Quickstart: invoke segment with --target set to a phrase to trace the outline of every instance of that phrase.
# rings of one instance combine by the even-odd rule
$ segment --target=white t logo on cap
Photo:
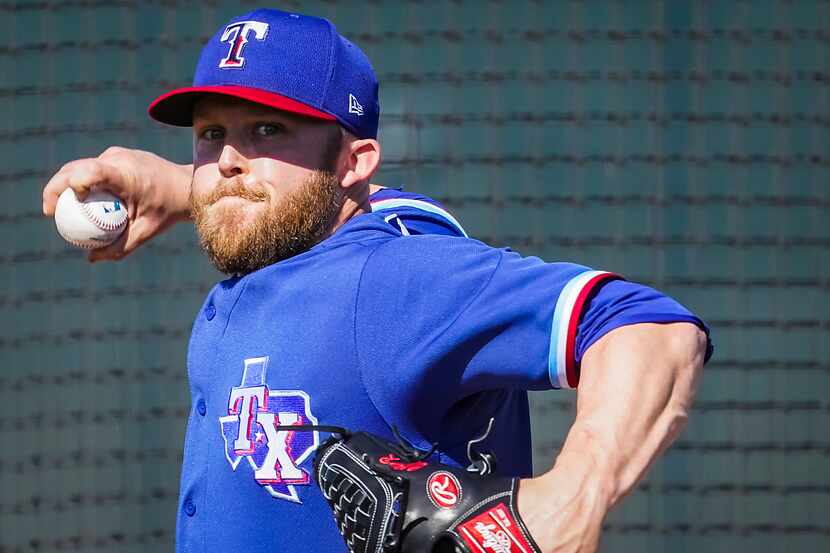
[[[222,60],[219,65],[220,68],[243,68],[246,59],[241,55],[244,47],[247,43],[249,33],[253,30],[255,39],[262,40],[266,38],[269,26],[267,23],[256,21],[243,21],[230,24],[225,29],[219,41],[225,43],[230,43],[230,49],[227,57]]]

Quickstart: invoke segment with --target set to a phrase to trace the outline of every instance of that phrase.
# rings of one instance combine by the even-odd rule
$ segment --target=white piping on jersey
[[[447,211],[435,205],[425,201],[414,199],[392,198],[393,199],[381,200],[371,203],[372,211],[375,212],[382,210],[393,209],[401,207],[410,207],[426,211],[444,218],[459,230],[464,237],[468,237],[466,232],[458,221]]]
[[[605,271],[586,271],[572,278],[563,288],[557,301],[552,322],[549,355],[548,373],[551,384],[554,388],[573,388],[568,384],[567,371],[567,339],[571,316],[577,300],[584,287],[599,275],[612,274]],[[579,325],[579,318],[573,323]]]
[[[410,236],[410,232],[405,226],[400,218],[396,212],[385,217],[384,221],[391,224],[390,221],[395,219],[403,236]]]

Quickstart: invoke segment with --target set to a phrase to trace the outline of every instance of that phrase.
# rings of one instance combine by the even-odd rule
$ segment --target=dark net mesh
[[[382,84],[384,167],[377,181],[435,196],[450,208],[472,236],[552,260],[567,260],[616,271],[670,293],[711,322],[718,352],[706,372],[688,431],[608,521],[604,551],[817,551],[830,549],[830,317],[830,153],[830,31],[830,3],[823,1],[722,2],[366,1],[281,2],[281,7],[329,17],[370,55]],[[123,262],[89,266],[40,215],[40,190],[50,175],[66,160],[97,154],[111,144],[149,149],[183,162],[191,156],[189,132],[165,129],[146,118],[145,106],[156,94],[189,81],[201,43],[227,18],[253,6],[253,2],[162,0],[0,1],[0,108],[2,267],[0,364],[0,552],[93,551],[163,551],[172,550],[181,445],[189,406],[184,358],[192,317],[217,275],[200,252],[192,228],[176,228]],[[573,394],[533,395],[536,466],[540,471],[549,466],[573,416]]]

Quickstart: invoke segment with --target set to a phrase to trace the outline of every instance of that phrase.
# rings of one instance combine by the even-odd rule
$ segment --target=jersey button
[[[184,505],[184,509],[186,514],[190,517],[194,516],[196,509],[195,503],[190,499],[189,498],[185,501]]]
[[[199,413],[203,417],[206,413],[206,404],[204,400],[205,399],[199,399],[196,406],[198,414]]]
[[[210,321],[211,320],[215,317],[216,313],[216,309],[214,305],[210,303],[205,309],[205,314],[206,318]]]

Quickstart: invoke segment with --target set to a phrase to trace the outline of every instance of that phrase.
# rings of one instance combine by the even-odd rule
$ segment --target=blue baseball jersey
[[[466,441],[480,434],[492,416],[497,421],[484,446],[495,454],[503,474],[531,474],[530,424],[526,391],[577,386],[580,357],[591,344],[613,328],[639,322],[688,321],[705,328],[702,322],[677,302],[649,288],[624,281],[614,274],[569,263],[548,263],[468,239],[458,222],[433,200],[397,190],[383,190],[371,196],[372,212],[350,219],[335,234],[308,251],[245,276],[222,281],[209,294],[195,322],[187,356],[192,405],[185,444],[177,525],[177,551],[185,553],[237,550],[252,553],[347,552],[329,510],[311,476],[311,461],[323,436],[316,432],[276,432],[276,425],[326,424],[364,430],[391,438],[390,425],[396,425],[406,439],[423,448],[436,441],[441,462],[464,466]]]

